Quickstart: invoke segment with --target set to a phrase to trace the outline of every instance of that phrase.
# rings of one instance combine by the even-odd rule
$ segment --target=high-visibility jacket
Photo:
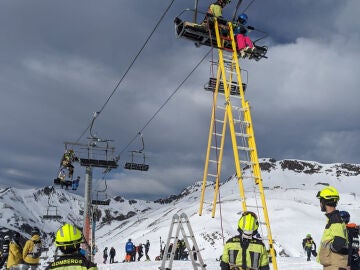
[[[46,270],[52,269],[61,270],[69,269],[74,270],[98,270],[97,265],[88,260],[83,256],[80,254],[73,254],[71,255],[64,255],[50,264],[51,265],[47,266]]]
[[[222,17],[222,8],[219,4],[215,3],[213,4],[211,4],[208,10],[208,13],[214,16],[215,17]]]
[[[305,238],[303,241],[304,245],[304,249],[312,249],[314,245],[314,250],[316,250],[316,245],[312,238]]]
[[[237,267],[240,269],[249,269],[270,270],[269,265],[268,254],[264,244],[260,239],[243,239],[241,235],[239,235],[229,239],[224,246],[224,250],[222,256],[220,265],[222,270],[229,270],[230,268]]]
[[[348,241],[347,230],[345,224],[341,218],[338,210],[326,214],[328,221],[325,227],[321,241],[317,259],[319,263],[323,265],[324,267],[333,266],[346,269],[347,265],[348,257]]]
[[[8,269],[13,266],[20,264],[22,261],[22,248],[20,244],[13,240],[13,241],[10,242],[9,247],[9,252],[7,264],[7,269]]]
[[[39,264],[40,260],[40,257],[38,257],[34,258],[32,254],[33,252],[34,245],[39,241],[41,241],[41,239],[39,235],[36,234],[32,236],[31,239],[27,240],[23,249],[23,259],[24,263],[34,265]]]

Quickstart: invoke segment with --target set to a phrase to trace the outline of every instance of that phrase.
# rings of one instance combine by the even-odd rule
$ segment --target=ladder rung
[[[232,106],[233,109],[238,111],[242,111],[243,112],[247,110],[245,109],[240,107],[234,106]]]
[[[255,179],[255,177],[253,176],[243,176],[242,179]]]
[[[206,175],[216,178],[217,176],[218,175],[210,174],[210,173]]]
[[[234,119],[234,123],[241,123],[249,126],[250,124],[250,122],[239,119]]]
[[[235,135],[239,137],[242,137],[247,138],[252,137],[248,134],[236,132]]]
[[[216,146],[212,146],[209,148],[219,150],[222,148]]]
[[[220,123],[224,123],[224,121],[219,119],[215,119],[216,122]]]
[[[214,160],[209,160],[209,162],[216,163],[218,163],[218,161]]]
[[[230,36],[221,36],[221,39],[226,40],[232,41],[230,40],[232,40]]]
[[[247,205],[246,204],[247,208],[251,208],[256,209],[254,208],[258,209],[261,208],[259,209],[264,209],[264,207],[262,206],[251,205]]]
[[[252,165],[255,164],[250,161],[244,161],[240,160],[239,162],[243,164],[250,165]]]
[[[213,135],[218,136],[222,136],[222,134],[220,133],[214,133],[216,132],[212,133]]]
[[[244,147],[238,146],[238,148],[237,146],[238,150],[248,151],[252,151],[253,149],[248,147]]]

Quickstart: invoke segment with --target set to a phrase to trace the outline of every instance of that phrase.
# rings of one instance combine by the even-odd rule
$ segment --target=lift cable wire
[[[188,79],[192,74],[200,65],[206,58],[212,50],[211,48],[203,57],[199,62],[191,71],[179,85],[173,92],[157,110],[153,115],[137,133],[129,142],[120,152],[119,155],[120,155],[132,144],[139,134],[142,134],[143,130],[149,125],[156,116],[165,106],[176,93]]]
[[[255,0],[252,0],[246,7],[243,12],[246,12],[250,6],[254,3]]]
[[[145,47],[156,30],[160,24],[170,8],[175,0],[172,0],[171,2],[162,15],[152,31],[139,51],[127,69],[124,74],[118,82],[112,92],[109,96],[106,101],[103,105],[100,110],[96,112],[97,116],[102,112],[112,97],[115,93],[121,83],[134,64],[137,59],[142,52]],[[91,122],[78,138],[76,142],[79,142],[81,139],[89,129],[94,123],[95,117],[94,117]]]

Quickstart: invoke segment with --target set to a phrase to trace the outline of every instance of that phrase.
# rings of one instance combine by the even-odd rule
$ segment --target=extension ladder
[[[167,240],[162,258],[162,263],[159,269],[162,270],[171,270],[173,261],[175,256],[176,247],[179,240],[179,235],[181,231],[181,233],[185,243],[186,249],[188,250],[194,270],[200,269],[202,270],[206,270],[206,266],[204,263],[192,229],[188,218],[186,214],[182,213],[181,215],[175,214],[172,219]],[[177,225],[175,232],[174,230],[174,226]],[[193,245],[193,249],[190,245],[191,242]],[[170,250],[170,244],[172,244],[172,248]],[[196,255],[197,259],[196,261],[194,257]],[[168,262],[167,266],[164,265]],[[168,258],[168,253],[170,255]]]
[[[243,211],[252,211],[256,213],[258,217],[260,225],[266,226],[267,234],[266,238],[272,259],[273,269],[277,269],[275,253],[262,181],[251,116],[249,102],[245,100],[244,91],[239,64],[236,41],[235,41],[231,22],[221,26],[215,18],[214,23],[218,52],[216,83],[214,90],[213,103],[208,142],[201,194],[199,214],[202,215],[206,187],[208,179],[214,183],[214,193],[212,205],[212,217],[214,217],[219,193],[220,177],[227,126],[229,129],[235,166],[235,177],[237,178]],[[247,202],[247,196],[252,192],[255,198],[260,197],[261,201],[261,205],[256,204],[251,206]],[[232,49],[228,49],[230,41],[232,45]],[[228,35],[222,36],[225,31]]]

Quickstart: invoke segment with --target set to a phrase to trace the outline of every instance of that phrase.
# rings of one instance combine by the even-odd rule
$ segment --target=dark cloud
[[[48,2],[38,1],[6,1],[0,3],[0,28],[2,39],[0,46],[0,81],[1,85],[0,114],[1,131],[0,182],[6,186],[29,187],[50,185],[57,172],[65,141],[88,143],[89,132],[83,133],[89,125],[94,112],[101,109],[148,37],[170,2],[140,1],[75,1]],[[308,1],[243,1],[241,12],[252,2],[247,11],[250,24],[267,32],[270,36],[261,42],[269,45],[269,59],[258,62],[241,61],[241,67],[248,71],[248,89],[246,95],[251,105],[259,157],[295,158],[327,162],[346,162],[359,163],[359,79],[357,75],[359,68],[359,23],[356,19],[359,1]],[[116,154],[121,153],[120,167],[104,177],[100,169],[94,169],[94,190],[103,190],[106,177],[109,194],[153,199],[176,193],[189,184],[202,179],[211,109],[212,94],[203,90],[204,85],[213,74],[211,59],[217,55],[210,55],[177,91],[178,86],[208,51],[207,47],[196,48],[191,42],[175,38],[173,19],[186,8],[193,8],[194,1],[175,1],[132,67],[95,122],[93,130],[99,137],[114,140],[111,144],[116,147]],[[146,160],[151,169],[145,173],[123,170],[122,165],[131,158],[129,151],[140,149],[142,140],[135,135],[143,129]],[[223,179],[234,173],[231,149],[225,149]],[[228,18],[232,16],[237,0],[224,9],[224,15]],[[200,1],[198,9],[204,11],[210,2]],[[84,169],[76,165],[75,174],[84,177]],[[174,95],[159,112],[155,114],[172,94]],[[84,192],[81,184],[79,193]]]

